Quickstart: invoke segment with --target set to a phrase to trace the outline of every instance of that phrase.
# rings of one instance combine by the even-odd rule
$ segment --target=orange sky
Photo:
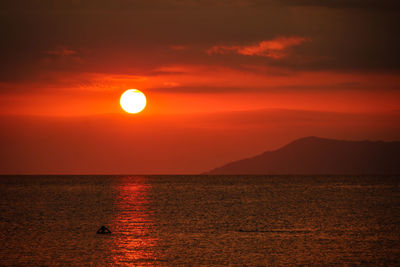
[[[1,29],[5,38],[0,47],[0,122],[1,132],[0,173],[200,173],[232,160],[250,156],[278,147],[294,139],[309,135],[345,139],[395,140],[400,138],[400,59],[397,50],[400,40],[393,22],[399,16],[399,5],[393,1],[369,2],[353,0],[347,2],[307,1],[300,5],[295,1],[194,1],[125,0],[88,2],[56,1],[27,1],[23,9],[10,0],[0,4]],[[119,105],[119,96],[128,88],[137,88],[146,94],[148,105],[142,113],[135,115],[124,114]]]

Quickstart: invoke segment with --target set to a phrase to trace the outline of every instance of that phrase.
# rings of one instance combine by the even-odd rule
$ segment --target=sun
[[[146,104],[146,98],[144,94],[140,91],[136,89],[128,89],[130,90],[126,90],[121,96],[120,101],[121,108],[128,113],[138,113],[142,111],[145,108]]]

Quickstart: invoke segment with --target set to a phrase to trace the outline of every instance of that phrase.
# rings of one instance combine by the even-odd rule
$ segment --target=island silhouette
[[[385,175],[400,174],[400,141],[391,142],[375,141],[349,141],[321,138],[312,136],[296,140],[274,151],[268,151],[256,156],[232,162],[204,173],[208,175],[230,174],[234,175],[247,174],[258,174],[281,175],[288,174],[311,175]]]

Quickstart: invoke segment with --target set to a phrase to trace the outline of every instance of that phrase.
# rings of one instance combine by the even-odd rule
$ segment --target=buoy
[[[101,226],[99,230],[98,229],[97,234],[111,234],[111,231],[107,228],[105,226]]]

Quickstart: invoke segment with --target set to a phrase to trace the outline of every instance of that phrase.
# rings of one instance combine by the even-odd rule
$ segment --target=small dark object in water
[[[105,226],[101,226],[99,230],[98,229],[97,234],[111,234],[111,231],[107,228]]]

